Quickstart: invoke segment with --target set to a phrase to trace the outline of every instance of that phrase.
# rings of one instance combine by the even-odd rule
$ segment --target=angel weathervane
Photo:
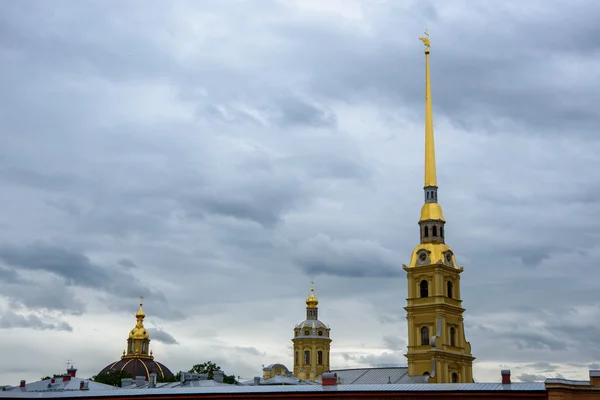
[[[425,46],[426,47],[426,51],[429,50],[430,46],[430,42],[429,35],[428,31],[426,29],[425,34],[427,36],[423,37],[420,37],[419,40],[421,40]]]

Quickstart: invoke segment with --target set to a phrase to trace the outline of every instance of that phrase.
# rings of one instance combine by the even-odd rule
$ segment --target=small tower
[[[472,372],[473,360],[470,343],[466,341],[463,320],[463,312],[460,287],[460,275],[463,271],[463,267],[458,267],[453,251],[445,242],[445,221],[441,206],[438,202],[431,94],[429,66],[430,42],[426,31],[426,37],[420,38],[425,45],[426,73],[425,173],[424,194],[424,201],[419,222],[420,230],[420,244],[414,249],[409,266],[402,265],[407,274],[408,288],[407,310],[408,330],[408,372],[409,376],[429,375],[428,381],[438,383],[473,383]]]
[[[145,314],[142,307],[143,303],[143,296],[140,296],[140,306],[135,316],[137,321],[136,326],[130,331],[127,343],[126,353],[122,358],[133,357],[141,357],[154,358],[149,353],[149,345],[150,341],[148,332],[143,325],[143,321],[145,317]]]
[[[294,329],[294,338],[292,339],[294,350],[294,375],[301,380],[306,380],[315,381],[318,376],[330,369],[330,345],[332,340],[330,337],[330,329],[325,324],[318,320],[318,300],[314,294],[314,287],[312,287],[310,296],[306,300],[306,320],[298,324]]]

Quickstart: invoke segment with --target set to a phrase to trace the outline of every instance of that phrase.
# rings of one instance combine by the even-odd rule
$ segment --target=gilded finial
[[[419,40],[421,40],[425,46],[425,52],[427,53],[429,52],[430,44],[429,34],[427,28],[424,33],[425,35],[425,37],[420,37]]]
[[[311,281],[311,293],[309,297],[309,298],[306,299],[306,303],[308,307],[312,308],[316,308],[318,304],[318,299],[315,297],[314,292],[314,281],[315,280]]]
[[[140,308],[143,304],[143,300],[144,296],[142,295],[139,296],[140,300]]]

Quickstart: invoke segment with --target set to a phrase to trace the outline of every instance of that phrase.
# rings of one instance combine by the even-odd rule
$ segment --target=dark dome
[[[149,358],[139,358],[124,358],[105,367],[100,373],[101,374],[113,370],[123,370],[130,374],[132,378],[139,376],[145,376],[148,381],[150,373],[156,373],[159,381],[167,379],[173,378],[173,373],[164,365]]]

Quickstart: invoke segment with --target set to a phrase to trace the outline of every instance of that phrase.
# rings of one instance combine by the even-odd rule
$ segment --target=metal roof
[[[54,378],[55,382],[53,385],[49,379],[28,383],[25,386],[27,392],[47,392],[70,391],[80,391],[80,382],[88,382],[88,388],[93,391],[102,390],[116,390],[114,386],[104,384],[92,381],[88,379],[84,379],[76,377],[71,377],[71,379],[63,382],[63,378],[57,377],[59,378]],[[4,391],[0,393],[6,392],[11,393],[20,392],[21,390],[20,386],[12,386],[10,387],[5,387]]]
[[[370,384],[408,384],[425,383],[425,377],[421,376],[412,377],[408,375],[408,367],[376,367],[374,368],[365,368],[347,369],[333,370],[329,371],[337,374],[339,380],[339,384],[343,385]]]
[[[329,386],[311,385],[289,385],[241,386],[233,385],[213,387],[186,387],[143,389],[125,389],[101,390],[92,392],[94,397],[137,396],[145,396],[160,395],[164,396],[202,394],[284,393],[353,392],[438,392],[442,391],[461,392],[465,391],[472,392],[492,392],[496,391],[511,392],[546,392],[544,382],[533,382],[531,383],[514,383],[510,384],[492,383],[452,384],[369,384]],[[80,398],[85,398],[91,395],[90,391],[77,391],[64,392],[0,392],[0,398]]]

